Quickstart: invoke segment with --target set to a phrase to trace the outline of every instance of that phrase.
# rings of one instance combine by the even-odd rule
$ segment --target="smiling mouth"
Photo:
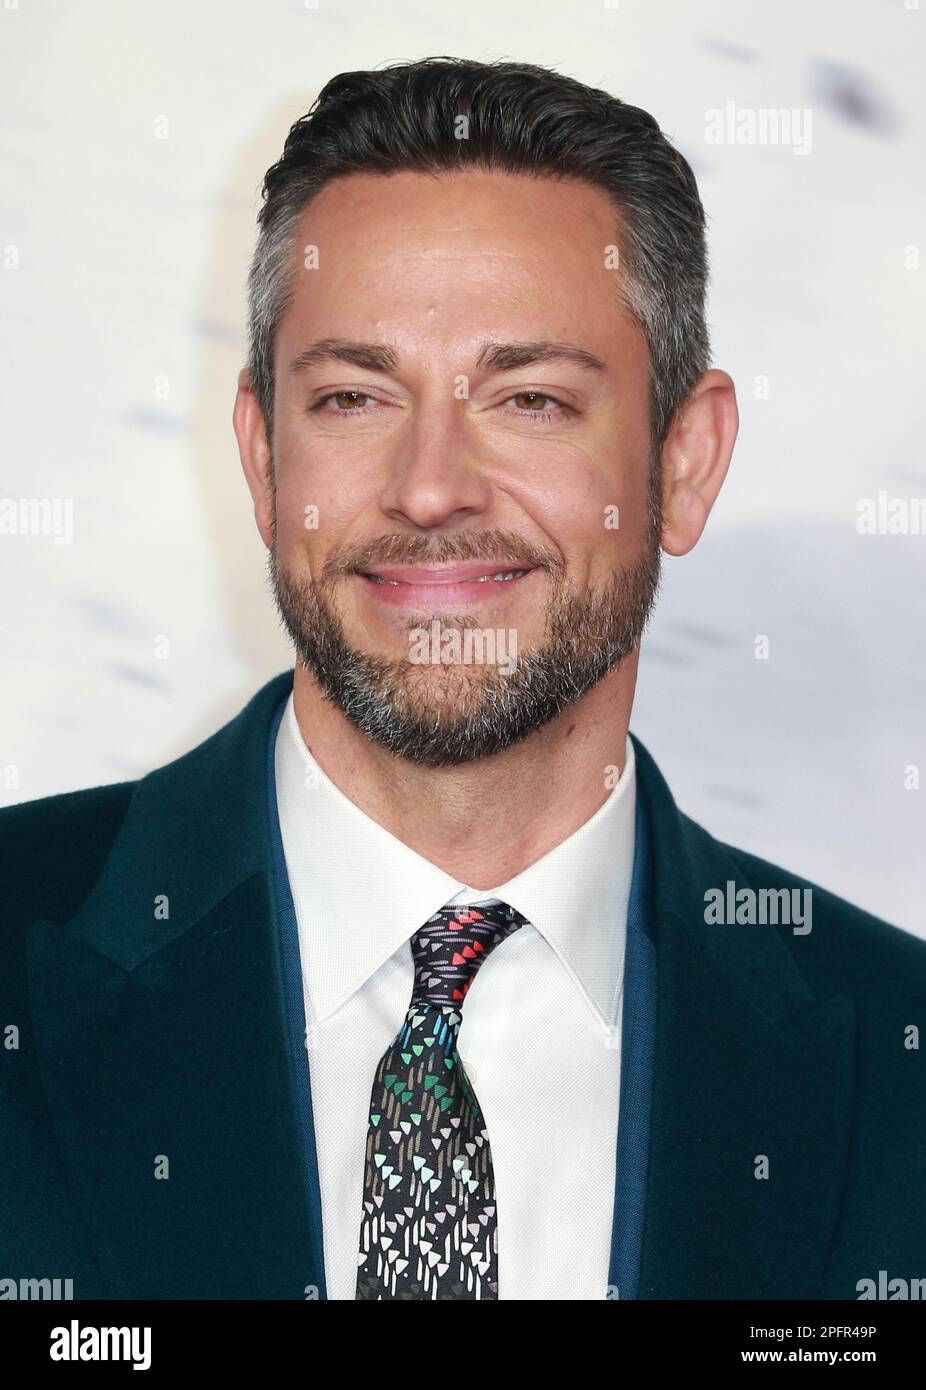
[[[401,580],[385,578],[372,573],[362,572],[363,577],[381,585],[421,587],[443,584],[460,584],[464,583],[477,584],[509,581],[522,577],[531,571],[527,569],[516,569],[511,571],[480,575],[462,579],[451,576],[446,579],[433,575],[415,580]]]

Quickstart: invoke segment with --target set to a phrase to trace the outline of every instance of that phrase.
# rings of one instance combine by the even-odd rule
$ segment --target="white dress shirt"
[[[624,949],[635,840],[635,767],[632,741],[627,738],[623,774],[604,803],[578,830],[516,877],[490,890],[472,890],[409,847],[354,804],[317,765],[300,733],[291,693],[276,739],[275,766],[281,834],[298,927],[304,989],[310,1083],[321,1198],[327,1297],[350,1301],[355,1295],[369,1107],[375,1068],[405,1020],[414,980],[410,938],[440,906],[499,897],[528,919],[484,961],[466,997],[457,1048],[485,1116],[496,1184],[499,1300],[604,1300],[608,1285],[618,1128]],[[490,804],[474,812],[492,816]]]

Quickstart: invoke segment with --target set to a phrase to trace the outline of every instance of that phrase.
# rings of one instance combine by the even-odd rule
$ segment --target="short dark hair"
[[[710,346],[704,311],[708,272],[704,214],[693,171],[649,113],[600,90],[539,66],[508,61],[486,63],[440,56],[374,70],[342,73],[328,81],[310,111],[291,126],[280,158],[264,175],[257,244],[249,273],[249,371],[271,438],[274,391],[273,345],[276,329],[293,295],[297,263],[293,237],[304,208],[329,180],[354,173],[449,172],[470,166],[491,170],[582,179],[607,193],[621,213],[614,240],[619,252],[621,297],[645,336],[651,355],[650,417],[653,446],[662,444],[675,414],[709,366]]]

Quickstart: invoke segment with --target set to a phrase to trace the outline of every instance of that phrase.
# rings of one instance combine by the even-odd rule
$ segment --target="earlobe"
[[[734,383],[727,373],[713,369],[701,378],[685,405],[681,408],[671,426],[662,449],[663,506],[662,545],[667,554],[679,556],[688,553],[699,540],[727,473],[738,429],[738,418]]]
[[[704,530],[710,509],[702,497],[686,478],[681,478],[668,485],[668,495],[664,502],[661,541],[662,547],[668,555],[681,556],[689,552],[697,542]]]

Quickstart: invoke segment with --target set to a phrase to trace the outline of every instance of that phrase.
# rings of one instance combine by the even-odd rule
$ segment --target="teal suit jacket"
[[[0,968],[0,1279],[72,1278],[77,1298],[301,1298],[321,1284],[319,1224],[306,1197],[299,1108],[290,1058],[264,779],[270,724],[293,679],[289,671],[269,682],[234,720],[185,756],[141,779],[18,805],[0,813],[3,897]],[[635,737],[638,783],[650,823],[657,990],[653,1085],[638,1298],[858,1298],[859,1280],[926,1277],[926,1070],[912,1030],[926,1022],[926,944],[786,871],[718,841],[680,812],[650,755]],[[738,889],[813,889],[812,932],[797,936],[789,926],[706,923],[705,894],[730,882]]]

